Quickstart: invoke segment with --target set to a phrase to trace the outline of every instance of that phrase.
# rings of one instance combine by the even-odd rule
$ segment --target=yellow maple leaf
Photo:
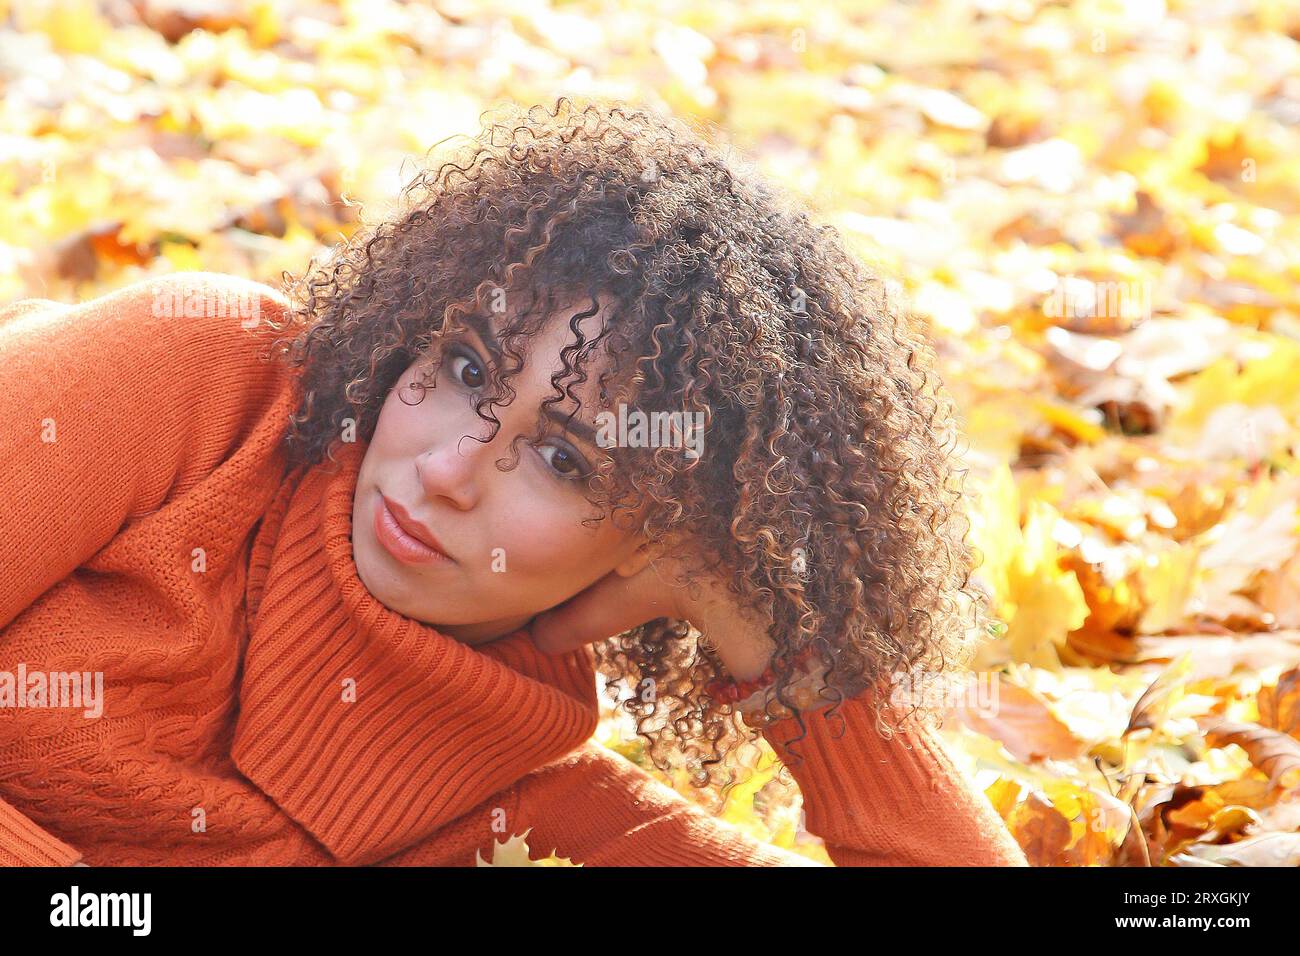
[[[1199,546],[1171,544],[1158,553],[1147,555],[1137,570],[1138,587],[1142,594],[1144,607],[1136,628],[1139,634],[1156,634],[1182,625],[1186,619],[1186,609],[1197,583]]]
[[[1244,333],[1254,349],[1254,357],[1240,366],[1236,357],[1221,358],[1188,380],[1183,390],[1184,402],[1170,420],[1171,436],[1191,442],[1215,410],[1227,404],[1238,404],[1252,407],[1273,406],[1290,422],[1295,423],[1300,417],[1300,393],[1295,372],[1300,363],[1300,345],[1280,336]]]
[[[543,858],[531,859],[527,838],[532,828],[530,827],[521,834],[511,836],[504,841],[493,841],[493,857],[490,862],[483,859],[480,851],[476,851],[476,866],[514,867],[519,866],[583,866],[573,863],[569,858],[560,858],[554,852]]]
[[[1009,625],[1002,640],[1012,660],[1052,669],[1061,666],[1056,649],[1064,645],[1067,633],[1082,626],[1090,613],[1082,587],[1074,571],[1061,567],[1061,550],[1053,534],[1061,515],[1050,503],[1035,499],[1028,502],[1024,527],[1020,528],[1020,494],[1009,468],[1002,463],[977,487],[978,505],[972,509],[970,538],[983,557],[976,574],[992,594],[997,614]]]
[[[755,811],[754,800],[756,795],[773,777],[779,769],[779,762],[769,746],[762,749],[761,755],[747,778],[725,788],[726,802],[719,816],[726,821],[746,831],[764,842],[772,842],[773,833]]]
[[[1020,542],[1019,495],[1013,475],[1005,464],[1001,464],[982,480],[972,480],[970,484],[971,496],[976,503],[970,510],[970,542],[980,551],[981,561],[975,574],[985,585],[998,603],[999,613],[1005,609],[1001,606],[1008,596],[1008,569]]]
[[[1064,646],[1067,634],[1083,625],[1088,615],[1088,606],[1075,572],[1061,569],[1058,561],[1059,548],[1053,537],[1053,530],[1061,515],[1052,506],[1040,501],[1029,503],[1020,545],[1007,570],[1008,601],[1014,606],[1005,638],[1013,660],[1054,670],[1061,667],[1057,649]]]

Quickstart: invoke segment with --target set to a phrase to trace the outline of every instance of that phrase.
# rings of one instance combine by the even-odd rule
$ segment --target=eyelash
[[[547,462],[548,467],[557,478],[562,481],[575,483],[589,477],[591,471],[590,466],[582,455],[566,443],[561,443],[565,446],[559,449],[572,457],[575,461],[575,465],[579,470],[572,474],[565,474],[560,472]],[[477,366],[482,374],[483,363],[476,352],[464,346],[456,345],[450,347],[448,351],[448,358],[453,362],[458,358],[463,358]],[[461,380],[460,375],[453,371],[453,377],[458,387],[472,390],[476,387],[469,385]]]

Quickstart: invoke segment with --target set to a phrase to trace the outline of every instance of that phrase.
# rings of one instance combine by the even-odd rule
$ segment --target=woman
[[[926,369],[933,356],[829,230],[815,228],[677,123],[640,111],[560,100],[554,110],[507,111],[458,155],[416,177],[396,211],[308,271],[290,299],[259,283],[208,273],[173,273],[73,306],[29,298],[0,311],[7,507],[0,528],[0,671],[0,753],[0,860],[18,864],[470,865],[512,833],[584,865],[804,865],[806,858],[752,841],[590,740],[598,719],[594,668],[637,689],[628,705],[657,765],[685,757],[699,784],[731,778],[734,749],[761,731],[802,789],[807,822],[837,864],[1024,865],[1025,859],[990,806],[955,769],[917,707],[903,715],[883,694],[895,676],[938,670],[960,659],[969,565],[940,427],[952,414]]]

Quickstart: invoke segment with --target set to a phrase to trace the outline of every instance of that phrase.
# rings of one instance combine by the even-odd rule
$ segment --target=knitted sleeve
[[[804,732],[792,716],[764,728],[763,734],[794,777],[802,794],[807,829],[821,837],[832,860],[840,866],[1028,866],[1023,852],[985,796],[977,790],[953,762],[935,730],[913,723],[887,740],[875,729],[875,711],[865,696],[843,701],[832,716],[828,707],[803,714]]]
[[[932,729],[915,727],[886,740],[877,733],[869,706],[856,697],[839,706],[843,726],[820,710],[804,715],[807,736],[790,746],[799,733],[793,717],[772,725],[763,732],[796,780],[803,798],[807,829],[823,840],[828,854],[837,866],[1026,866],[1026,858],[990,804],[956,768]],[[805,857],[762,843],[692,803],[613,752],[590,742],[562,760],[554,762],[521,782],[513,832],[532,827],[528,842],[534,856],[551,852],[593,866],[786,866],[817,865]]]
[[[80,853],[38,826],[4,800],[0,799],[0,866],[66,866],[77,862],[82,858]]]
[[[131,518],[155,511],[212,472],[241,443],[283,389],[282,364],[261,361],[258,331],[269,311],[287,308],[288,302],[271,287],[238,277],[206,272],[181,272],[144,280],[72,306],[45,299],[25,299],[0,307],[0,489],[7,503],[0,510],[0,567],[5,569],[5,586],[0,589],[0,648],[3,628],[42,594],[109,543]]]
[[[590,740],[569,754],[525,777],[516,786],[517,804],[505,823],[513,835],[527,830],[530,855],[534,859],[552,852],[586,866],[820,866],[810,858],[766,844],[704,810],[614,752]]]

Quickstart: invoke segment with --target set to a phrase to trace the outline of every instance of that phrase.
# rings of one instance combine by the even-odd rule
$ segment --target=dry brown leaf
[[[1300,833],[1265,833],[1226,845],[1200,844],[1187,847],[1187,854],[1205,861],[1222,865],[1257,867],[1300,867]]]
[[[1000,674],[996,674],[996,704],[991,715],[970,707],[956,707],[949,712],[952,717],[976,732],[999,741],[1018,759],[1031,764],[1044,759],[1074,759],[1087,749],[1051,711],[1047,703],[1029,690],[1009,682]]]
[[[1253,634],[1201,634],[1166,636],[1146,636],[1137,638],[1133,662],[1169,661],[1186,654],[1192,661],[1188,679],[1195,680],[1227,676],[1239,670],[1258,671],[1277,666],[1286,666],[1300,658],[1300,630]]]
[[[1207,742],[1214,746],[1223,746],[1231,743],[1236,744],[1246,751],[1255,767],[1269,775],[1271,784],[1278,789],[1288,790],[1300,787],[1300,742],[1280,732],[1255,724],[1208,717],[1199,722],[1204,729]]]
[[[1009,828],[1019,843],[1031,866],[1057,866],[1063,864],[1066,849],[1072,837],[1071,825],[1044,795],[1031,791],[1026,800],[1016,807],[1007,823]]]
[[[1300,666],[1281,674],[1275,686],[1262,687],[1257,697],[1257,706],[1260,716],[1260,724],[1300,740]]]
[[[1164,715],[1171,703],[1181,696],[1191,667],[1190,655],[1185,655],[1173,663],[1155,679],[1134,705],[1123,736],[1142,730],[1155,728],[1163,721]]]

